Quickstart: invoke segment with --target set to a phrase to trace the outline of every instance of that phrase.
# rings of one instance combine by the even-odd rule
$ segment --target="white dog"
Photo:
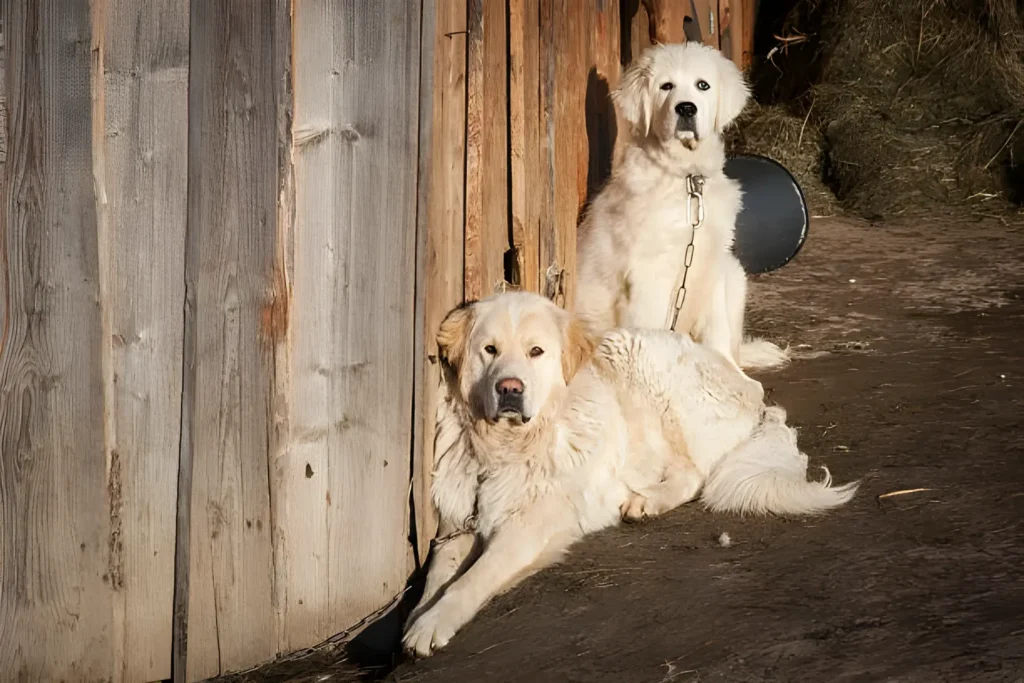
[[[446,385],[437,413],[436,464],[431,488],[441,521],[423,597],[410,618],[403,645],[422,657],[445,645],[491,597],[557,559],[580,537],[620,522],[664,513],[701,494],[710,509],[753,513],[812,514],[840,505],[855,495],[856,483],[832,488],[828,474],[823,482],[806,481],[807,457],[798,450],[794,431],[786,426],[784,410],[764,405],[762,388],[717,353],[672,332],[614,330],[596,348],[579,321],[544,298],[533,294],[507,293],[451,311],[437,337]]]
[[[738,184],[723,174],[725,155],[721,132],[743,111],[750,93],[739,69],[717,50],[695,43],[649,47],[625,72],[613,97],[621,117],[630,126],[629,136],[611,178],[589,208],[580,230],[577,311],[592,328],[601,331],[618,327],[671,328],[686,333],[745,368],[778,366],[786,362],[787,353],[766,341],[742,342],[747,277],[731,250],[742,195]],[[701,205],[704,222],[694,231]]]

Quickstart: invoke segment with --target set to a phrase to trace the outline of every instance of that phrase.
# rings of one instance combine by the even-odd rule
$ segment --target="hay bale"
[[[827,3],[820,0],[800,0],[790,14],[799,22],[814,24],[804,30],[792,23],[785,30],[815,40],[823,64],[816,82],[799,95],[799,103],[811,102],[810,126],[821,134],[824,152],[822,175],[844,208],[868,216],[920,213],[955,206],[992,211],[1009,209],[1020,163],[1017,136],[1024,137],[1024,23],[1013,0],[847,0]],[[777,54],[771,67],[786,70],[785,54]]]
[[[835,196],[823,181],[824,139],[816,125],[810,123],[807,116],[802,117],[792,114],[787,108],[777,105],[764,106],[755,104],[748,108],[730,131],[727,140],[730,152],[761,155],[775,160],[787,168],[797,180],[803,192],[811,213],[816,216],[833,216],[839,211]]]

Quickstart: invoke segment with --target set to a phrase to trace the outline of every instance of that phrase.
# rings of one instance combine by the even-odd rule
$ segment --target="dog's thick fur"
[[[439,511],[442,542],[435,546],[423,598],[411,617],[403,642],[408,650],[424,657],[444,645],[494,595],[560,557],[578,538],[619,522],[661,514],[695,498],[700,492],[707,508],[748,513],[813,514],[843,504],[854,495],[856,483],[832,488],[828,474],[822,482],[806,481],[806,461],[780,407],[766,408],[760,383],[750,379],[719,354],[693,342],[689,336],[657,330],[612,330],[595,346],[578,320],[542,297],[533,294],[509,293],[455,309],[444,321],[437,337],[446,385],[438,407],[433,498]],[[516,396],[503,396],[502,387],[519,387]]]
[[[741,113],[750,95],[740,70],[715,49],[695,43],[649,47],[627,70],[613,96],[621,118],[628,124],[628,137],[609,182],[591,203],[580,229],[577,311],[592,329],[601,331],[619,327],[666,328],[681,280],[686,252],[693,230],[687,210],[687,175],[702,175],[706,179],[703,191],[705,218],[694,239],[695,250],[686,280],[686,297],[676,329],[718,351],[742,368],[773,367],[787,362],[787,352],[766,341],[743,341],[744,312],[747,290],[746,273],[732,252],[736,218],[742,206],[739,184],[724,175],[725,152],[721,132]],[[696,115],[684,117],[677,108],[695,106]]]

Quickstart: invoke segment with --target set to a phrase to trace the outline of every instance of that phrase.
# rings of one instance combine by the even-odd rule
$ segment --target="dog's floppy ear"
[[[651,90],[652,62],[651,56],[646,51],[627,68],[621,77],[618,87],[611,94],[612,99],[622,117],[629,125],[634,136],[639,139],[646,138],[649,132],[653,111],[653,98]]]
[[[441,324],[436,338],[440,361],[457,374],[466,350],[467,339],[473,324],[475,302],[470,301],[461,304],[449,312]]]
[[[749,99],[750,95],[749,86],[743,74],[734,62],[719,54],[719,74],[718,101],[715,120],[715,131],[720,133],[741,114]]]
[[[574,315],[568,315],[563,329],[562,369],[565,382],[569,384],[577,372],[592,356],[596,348],[596,343],[594,338],[580,319]]]

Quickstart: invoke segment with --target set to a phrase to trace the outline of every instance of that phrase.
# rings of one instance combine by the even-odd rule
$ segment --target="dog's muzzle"
[[[698,140],[699,138],[697,131],[697,115],[698,111],[696,105],[691,102],[679,102],[674,109],[677,115],[676,126],[676,133],[685,142],[689,140]]]
[[[525,415],[524,408],[524,383],[517,378],[509,377],[498,381],[495,386],[495,391],[497,398],[497,417],[517,418],[523,423],[528,422],[530,418]]]

